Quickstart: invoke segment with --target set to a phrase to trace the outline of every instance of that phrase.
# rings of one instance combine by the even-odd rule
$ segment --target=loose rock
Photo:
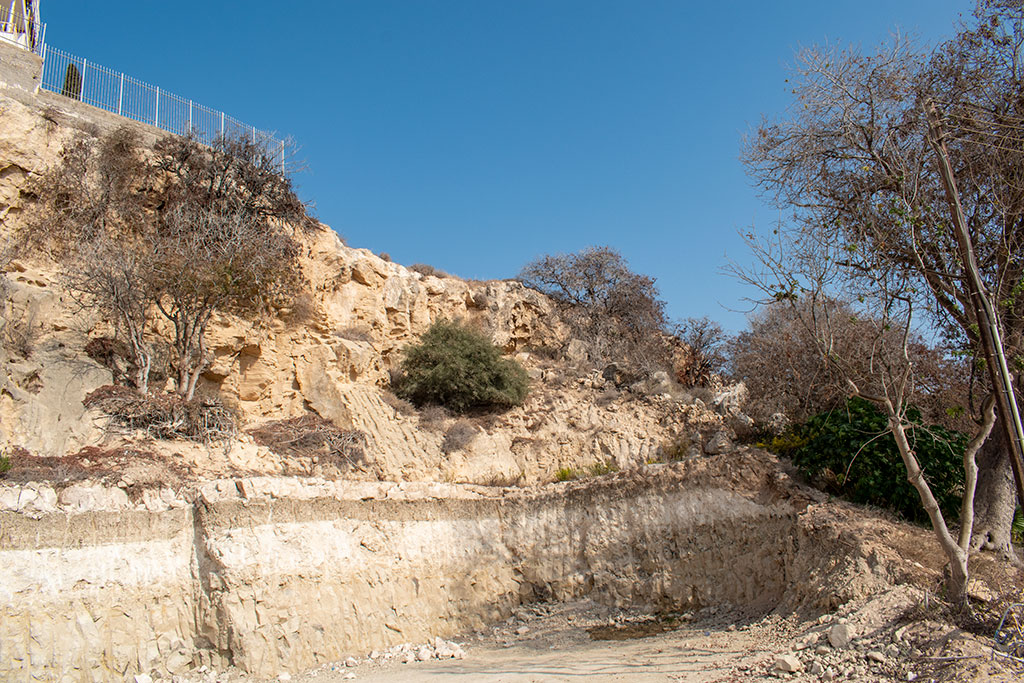
[[[829,641],[834,648],[841,649],[848,647],[853,637],[852,631],[849,624],[843,623],[832,625],[828,635]]]
[[[776,670],[788,673],[795,673],[803,670],[803,664],[796,656],[789,654],[785,655],[781,655],[776,659],[774,667]]]

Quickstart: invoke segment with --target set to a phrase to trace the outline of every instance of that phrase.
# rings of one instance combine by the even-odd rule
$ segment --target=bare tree
[[[981,337],[972,293],[962,265],[939,164],[929,141],[930,128],[925,102],[938,102],[947,114],[948,147],[953,170],[960,182],[960,198],[982,276],[996,306],[1005,346],[1011,358],[1021,358],[1024,329],[1024,300],[1019,291],[1024,273],[1024,178],[1022,174],[1024,115],[1019,52],[1024,40],[1020,2],[982,1],[973,26],[928,54],[899,39],[870,56],[851,50],[813,48],[800,53],[794,81],[795,105],[783,121],[763,123],[745,143],[743,157],[752,176],[767,196],[792,213],[787,229],[816,231],[822,239],[847,249],[834,255],[849,279],[872,279],[870,269],[897,272],[906,280],[904,295],[957,345],[979,356]],[[978,521],[977,541],[1013,557],[1009,536],[1014,501],[1000,487],[1007,477],[988,477],[990,468],[1008,472],[1008,461],[988,463],[977,494],[985,501],[1007,500],[1009,505],[984,505],[987,517]],[[979,386],[983,397],[992,389],[986,381]]]
[[[173,325],[177,393],[191,400],[199,378],[210,362],[204,339],[213,313],[232,313],[250,317],[287,302],[302,289],[303,281],[298,263],[299,247],[290,230],[312,230],[317,226],[293,191],[290,181],[280,174],[279,161],[260,146],[243,139],[221,139],[207,147],[194,140],[175,136],[164,139],[156,148],[156,167],[171,178],[155,227],[148,237],[155,268],[156,308]]]
[[[150,167],[143,155],[138,136],[131,128],[119,128],[98,142],[82,137],[73,141],[62,150],[59,162],[41,177],[34,190],[40,200],[31,219],[19,238],[21,248],[44,249],[64,264],[63,281],[82,308],[96,308],[103,312],[130,350],[131,376],[135,386],[142,394],[147,391],[152,358],[149,336],[149,311],[153,301],[151,259],[142,252],[142,236],[147,232],[150,219],[146,208],[153,180]]]
[[[964,452],[965,489],[961,501],[959,532],[955,535],[942,512],[914,452],[911,434],[917,428],[908,415],[918,382],[911,350],[915,342],[915,298],[912,293],[913,271],[890,268],[887,263],[867,257],[860,262],[866,267],[861,277],[850,278],[844,255],[852,244],[825,240],[828,228],[815,229],[813,225],[801,224],[797,230],[785,231],[774,240],[765,241],[752,234],[746,237],[759,265],[756,269],[734,270],[740,278],[762,291],[761,303],[788,306],[793,323],[801,328],[802,337],[812,340],[834,391],[863,398],[877,405],[887,417],[887,428],[896,444],[912,487],[916,489],[950,568],[946,584],[949,599],[956,605],[967,606],[968,563],[977,479],[976,454],[992,430],[995,419],[994,398],[987,399],[976,432]],[[852,317],[859,334],[848,334]],[[843,300],[859,302],[856,307],[841,304]]]
[[[175,205],[162,217],[160,230],[154,234],[149,246],[153,259],[153,278],[156,308],[173,326],[177,393],[189,400],[193,397],[198,380],[209,364],[205,335],[214,313],[233,313],[250,318],[287,302],[304,284],[298,266],[299,246],[291,235],[240,210],[227,213],[190,202]]]
[[[720,325],[706,317],[695,318],[691,316],[680,323],[676,335],[681,345],[675,354],[676,378],[685,386],[707,386],[711,381],[713,375],[720,373],[726,361],[725,351],[726,336]]]
[[[70,254],[69,267],[63,273],[64,282],[82,309],[97,308],[105,313],[114,327],[115,335],[126,343],[130,353],[130,375],[135,388],[141,393],[148,392],[153,355],[149,336],[151,319],[149,313],[153,303],[153,264],[150,258],[136,249],[126,249],[123,243],[102,234],[91,240],[78,245]]]
[[[843,382],[837,382],[828,362],[818,351],[818,342],[804,321],[812,312],[805,309],[812,303],[807,297],[795,300],[772,301],[750,316],[748,328],[728,341],[729,368],[735,379],[744,381],[750,393],[749,414],[757,420],[764,420],[774,413],[782,413],[795,422],[802,422],[817,414],[835,409],[846,400],[847,392]],[[917,334],[908,339],[908,353],[915,371],[914,391],[908,399],[921,411],[927,422],[962,431],[973,430],[975,425],[968,415],[969,363],[950,355],[928,343]],[[849,301],[834,300],[830,304],[833,308],[831,333],[837,347],[847,350],[848,363],[858,366],[858,374],[866,374],[872,361],[870,347],[864,348],[860,342],[873,336],[874,323],[864,318]],[[869,355],[855,356],[856,350],[864,350]]]
[[[589,247],[573,254],[547,255],[527,264],[519,274],[519,279],[526,285],[547,295],[558,305],[561,315],[575,336],[588,344],[596,360],[611,362],[626,362],[645,372],[671,367],[672,363],[665,304],[660,298],[653,278],[633,272],[619,252],[609,247]]]
[[[38,182],[39,211],[21,236],[22,247],[45,248],[64,265],[65,282],[82,306],[98,308],[106,314],[132,354],[132,379],[137,389],[145,394],[152,360],[153,316],[164,316],[174,329],[174,366],[179,396],[191,401],[200,376],[210,362],[204,339],[212,316],[219,312],[253,317],[287,302],[303,288],[295,230],[313,230],[318,225],[306,212],[287,179],[280,174],[279,158],[247,140],[223,139],[206,146],[193,139],[171,136],[160,142],[152,152],[143,152],[136,135],[126,127],[96,142],[83,138],[66,147],[59,162]]]

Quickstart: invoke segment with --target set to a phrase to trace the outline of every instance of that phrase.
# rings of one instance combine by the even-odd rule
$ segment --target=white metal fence
[[[43,57],[42,88],[131,119],[152,125],[169,132],[181,135],[190,135],[208,144],[221,137],[245,138],[260,146],[270,155],[279,155],[283,173],[285,162],[285,143],[269,133],[243,123],[232,117],[128,76],[41,43],[38,53]]]

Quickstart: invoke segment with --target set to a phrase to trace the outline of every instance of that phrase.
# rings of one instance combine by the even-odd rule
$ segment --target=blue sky
[[[733,331],[742,328],[745,289],[720,271],[728,258],[742,263],[748,258],[736,230],[770,224],[778,215],[757,198],[737,158],[741,136],[766,115],[782,113],[787,105],[786,71],[798,47],[829,41],[871,46],[888,39],[897,27],[929,43],[947,36],[974,5],[964,0],[898,0],[734,2],[559,0],[344,0],[317,3],[245,2],[191,3],[44,0],[47,43],[232,115],[243,122],[294,137],[306,170],[295,177],[302,197],[351,245],[388,253],[401,264],[426,263],[466,278],[512,278],[524,263],[542,254],[604,244],[620,249],[635,270],[655,277],[674,318],[707,315]],[[179,7],[191,5],[196,13],[187,17]]]

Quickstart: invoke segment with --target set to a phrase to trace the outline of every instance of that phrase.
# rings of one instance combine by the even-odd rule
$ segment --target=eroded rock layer
[[[0,513],[3,532],[0,548],[0,676],[6,680],[32,679],[109,680],[134,672],[177,673],[195,665],[236,666],[257,675],[272,675],[395,644],[445,637],[502,619],[520,602],[587,596],[610,604],[679,609],[727,603],[768,610],[779,604],[827,607],[838,598],[832,578],[861,559],[823,552],[829,526],[768,455],[749,452],[528,489],[506,489],[437,483],[390,484],[263,478],[212,481],[192,492],[189,505],[152,503],[149,510],[105,511],[103,499],[43,514]]]

